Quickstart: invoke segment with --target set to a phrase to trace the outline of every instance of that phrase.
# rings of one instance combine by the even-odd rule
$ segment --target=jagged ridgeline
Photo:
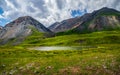
[[[106,30],[110,30],[120,28],[120,12],[114,9],[109,8],[105,7],[99,10],[97,10],[91,13],[87,13],[80,17],[77,17],[65,20],[61,22],[57,22],[53,24],[49,27],[50,30],[57,33],[59,32],[68,33],[72,33],[76,32],[79,33],[83,33],[97,31]]]

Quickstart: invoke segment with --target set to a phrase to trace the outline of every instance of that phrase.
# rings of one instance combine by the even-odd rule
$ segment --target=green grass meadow
[[[81,34],[61,35],[47,38],[41,33],[37,33],[28,37],[20,44],[16,46],[9,45],[13,42],[10,42],[9,44],[2,46],[0,46],[0,75],[120,75],[120,32],[119,30],[113,31],[103,31],[90,33],[82,34]],[[78,50],[62,50],[46,51],[30,50],[27,48],[32,47],[36,47],[39,46],[95,46],[95,48],[85,48]]]

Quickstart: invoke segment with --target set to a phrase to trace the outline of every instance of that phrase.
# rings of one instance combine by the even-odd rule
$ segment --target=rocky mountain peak
[[[6,25],[5,26],[0,32],[0,39],[7,39],[16,38],[25,37],[32,34],[34,30],[35,31],[38,31],[44,33],[51,33],[51,31],[38,21],[33,18],[29,16],[22,16],[24,17],[20,17],[15,20],[11,22]]]
[[[17,22],[18,20],[18,24],[19,23],[23,21],[27,21],[33,19],[32,17],[28,16],[22,16],[24,17],[19,17],[19,18],[15,20]]]
[[[120,12],[116,10],[111,8],[104,7],[98,10],[96,10],[90,14],[97,16],[95,15],[105,14],[109,14],[120,13]]]
[[[7,24],[6,27],[10,27],[14,25],[24,24],[23,25],[29,24],[33,24],[34,26],[34,23],[32,23],[36,21],[37,22],[36,20],[29,16],[22,16],[24,17],[20,17],[13,21]]]
[[[112,11],[118,11],[116,10],[111,8],[105,7],[102,8],[97,11],[109,11],[107,10]]]

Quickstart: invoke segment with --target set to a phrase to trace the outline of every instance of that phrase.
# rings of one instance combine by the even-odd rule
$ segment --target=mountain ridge
[[[115,19],[119,21],[118,25],[119,23],[120,25],[120,18],[119,20],[120,16],[120,12],[114,9],[109,8],[106,7],[102,8],[98,10],[96,10],[91,13],[87,13],[80,17],[72,18],[71,17],[72,21],[71,23],[70,20],[71,19],[64,20],[59,23],[59,26],[58,24],[56,28],[53,27],[55,29],[50,29],[50,27],[52,27],[51,25],[49,28],[51,31],[58,33],[56,32],[62,32],[67,31],[73,29],[77,28],[75,29],[79,31],[79,32],[86,29],[85,28],[84,26],[87,25],[85,24],[92,21],[98,17],[101,16],[111,16],[109,17],[106,17],[107,20],[110,20],[107,18],[111,18],[112,15],[113,16],[118,16],[118,18],[114,17],[114,19],[117,18]],[[89,26],[88,28],[90,28]]]

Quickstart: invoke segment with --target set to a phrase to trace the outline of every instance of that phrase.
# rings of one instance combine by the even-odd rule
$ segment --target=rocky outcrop
[[[90,24],[88,27],[89,30],[101,30],[105,29],[112,28],[120,27],[120,18],[119,20],[120,17],[118,16],[101,16],[97,18],[91,23]]]
[[[81,32],[88,31],[88,32],[91,31],[89,32],[94,31],[98,31],[103,30],[114,29],[120,27],[120,12],[116,10],[108,8],[104,7],[106,8],[103,8],[99,10],[95,11],[92,13],[91,12],[87,18],[86,16],[86,20],[84,20],[82,24],[81,24],[77,27],[74,29]]]

